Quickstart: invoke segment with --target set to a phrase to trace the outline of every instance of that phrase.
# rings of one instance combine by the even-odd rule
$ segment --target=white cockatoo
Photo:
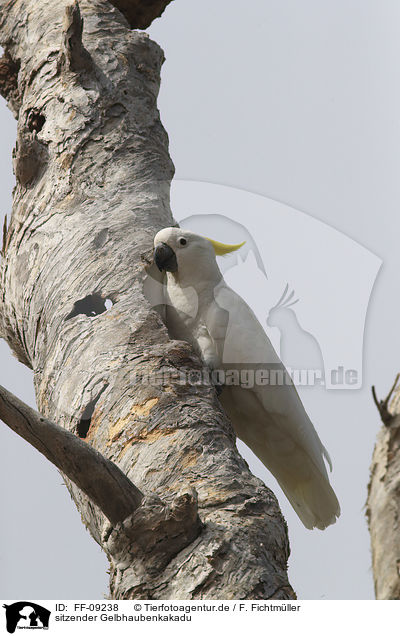
[[[275,477],[305,527],[323,529],[335,522],[340,513],[339,503],[329,481],[324,459],[331,465],[330,458],[304,408],[296,389],[257,318],[242,298],[226,285],[215,258],[239,249],[241,245],[226,245],[181,229],[170,227],[158,232],[154,240],[154,260],[159,270],[167,272],[165,305],[167,325],[172,337],[190,342],[210,370],[223,370],[226,380],[219,397],[238,437],[248,445]],[[248,383],[248,371],[255,372],[255,383]],[[273,382],[272,378],[284,378],[283,384]],[[238,377],[246,378],[246,382],[236,381]]]

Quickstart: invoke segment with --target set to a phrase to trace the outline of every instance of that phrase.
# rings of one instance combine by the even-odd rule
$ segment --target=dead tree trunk
[[[400,392],[398,387],[391,402],[391,398],[396,388],[398,376],[389,394],[385,400],[379,402],[373,389],[374,399],[380,413],[383,425],[377,437],[372,461],[366,513],[370,532],[371,542],[373,574],[376,598],[381,600],[388,599],[400,599]]]
[[[17,182],[12,217],[4,232],[1,269],[0,330],[19,360],[33,369],[39,416],[2,390],[0,398],[0,417],[64,471],[68,487],[87,527],[110,560],[110,596],[118,599],[293,598],[285,569],[289,551],[286,527],[273,494],[254,476],[236,450],[233,432],[212,387],[182,385],[173,377],[166,383],[143,381],[156,376],[160,368],[200,370],[201,365],[186,342],[171,341],[161,320],[144,296],[143,283],[155,232],[173,223],[169,205],[169,187],[173,172],[166,134],[160,122],[156,103],[163,52],[146,35],[130,28],[147,26],[163,9],[169,0],[150,3],[138,0],[83,0],[79,3],[63,0],[1,0],[0,37],[5,53],[0,65],[0,89],[18,120],[14,165]]]

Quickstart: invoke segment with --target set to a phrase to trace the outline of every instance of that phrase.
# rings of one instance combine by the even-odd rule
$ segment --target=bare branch
[[[113,525],[123,521],[139,507],[144,496],[120,469],[111,461],[72,433],[42,417],[34,410],[28,406],[0,385],[0,417],[5,424],[33,446],[58,468],[86,494],[103,512]]]
[[[392,387],[388,394],[384,400],[378,400],[376,393],[375,386],[372,386],[372,394],[374,402],[380,414],[382,421],[386,426],[393,420],[394,416],[389,410],[389,402],[396,387],[400,377],[400,372],[396,377]]]
[[[366,506],[366,513],[371,541],[372,565],[376,596],[377,600],[400,599],[399,557],[400,551],[400,536],[398,530],[398,522],[400,510],[399,489],[400,459],[399,446],[400,432],[399,408],[398,403],[399,389],[398,384],[400,373],[396,378],[385,400],[378,400],[374,387],[372,387],[373,398],[384,424],[378,433],[372,459]],[[396,394],[389,411],[389,403],[395,390]]]

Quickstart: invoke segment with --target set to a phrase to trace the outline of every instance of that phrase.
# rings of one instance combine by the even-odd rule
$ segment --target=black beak
[[[175,252],[165,243],[161,243],[156,246],[154,253],[154,261],[160,271],[176,272],[178,268],[177,263]]]

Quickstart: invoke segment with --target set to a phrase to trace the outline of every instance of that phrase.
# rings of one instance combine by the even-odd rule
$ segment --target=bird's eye
[[[184,238],[180,238],[179,241],[180,245],[184,246],[185,245],[187,244],[187,240]]]

